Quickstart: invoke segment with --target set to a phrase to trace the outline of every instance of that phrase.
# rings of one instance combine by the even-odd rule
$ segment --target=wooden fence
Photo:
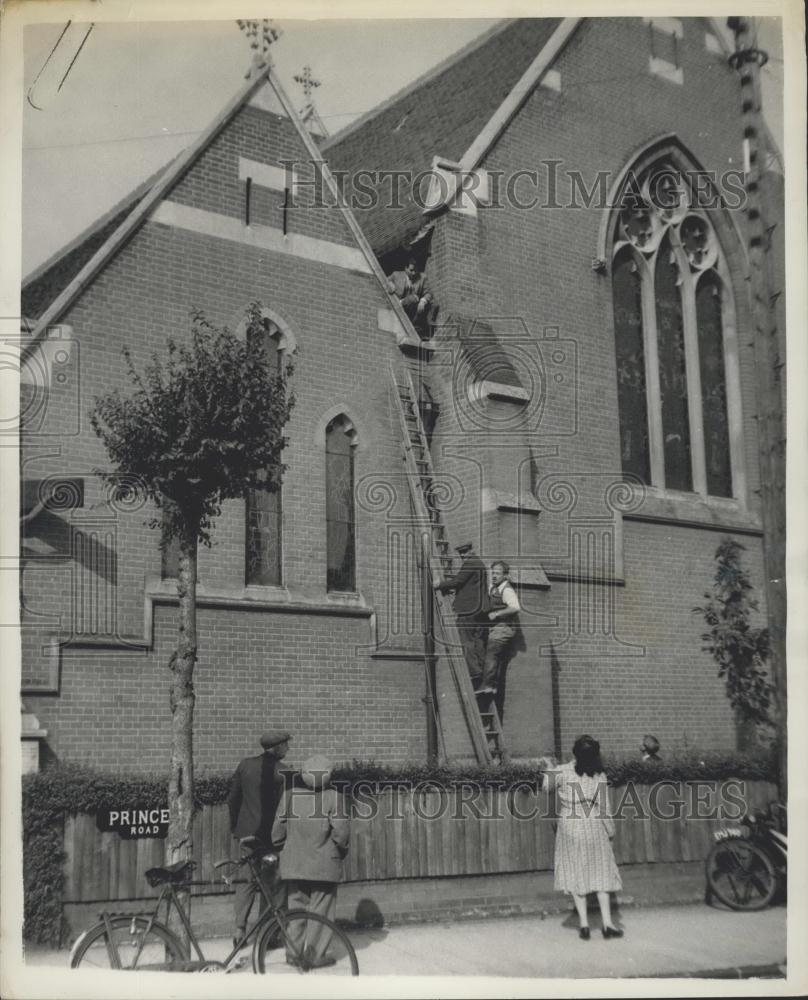
[[[351,846],[345,868],[345,881],[472,875],[551,869],[554,845],[553,821],[547,795],[529,790],[462,789],[440,790],[433,789],[389,790],[358,797],[353,801]],[[775,786],[766,782],[661,783],[655,786],[627,786],[610,790],[612,807],[617,813],[614,847],[618,864],[695,861],[705,858],[715,829],[737,814],[727,810],[742,796],[749,808],[762,808],[777,795]],[[122,840],[117,834],[98,832],[93,815],[79,814],[67,819],[65,826],[64,902],[123,900],[157,895],[145,882],[144,873],[149,867],[164,864],[165,840]],[[238,855],[237,845],[230,835],[227,805],[206,806],[193,821],[197,880],[210,882],[209,893],[229,891],[213,870],[214,862]],[[723,810],[713,818],[695,818],[718,804]]]

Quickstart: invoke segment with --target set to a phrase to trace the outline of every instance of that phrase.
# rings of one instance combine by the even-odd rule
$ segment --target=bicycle
[[[772,901],[779,887],[785,885],[787,857],[786,808],[778,803],[770,803],[768,810],[749,814],[742,819],[740,827],[727,827],[715,832],[716,841],[705,862],[707,885],[706,896],[708,903],[713,896],[731,909],[752,911],[762,909]]]
[[[302,910],[285,911],[275,905],[260,878],[261,864],[271,869],[278,866],[278,856],[257,845],[239,861],[223,860],[214,865],[216,869],[249,867],[250,875],[267,904],[267,908],[246,930],[223,961],[205,958],[187,912],[176,892],[211,883],[190,880],[197,863],[190,861],[150,869],[144,874],[150,886],[162,888],[152,913],[119,914],[103,911],[99,922],[79,936],[70,952],[70,967],[180,972],[232,972],[240,966],[236,958],[244,946],[253,938],[252,971],[259,974],[285,972],[359,975],[355,951],[345,932],[328,918]],[[197,958],[191,958],[183,941],[167,926],[173,906]],[[166,922],[159,920],[160,906],[166,902]],[[242,844],[249,848],[256,838],[245,838]],[[232,875],[222,879],[228,885],[232,884]]]

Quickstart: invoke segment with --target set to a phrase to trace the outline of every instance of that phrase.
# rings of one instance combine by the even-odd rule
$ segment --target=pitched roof
[[[157,175],[153,183],[145,182],[135,192],[83,234],[85,242],[75,241],[67,248],[44,266],[56,274],[61,265],[75,256],[77,269],[66,267],[67,284],[59,284],[59,292],[37,316],[31,339],[22,350],[22,361],[26,359],[47,335],[48,327],[56,321],[106,264],[133,235],[155,207],[239,110],[265,85],[269,85],[296,129],[312,161],[322,168],[324,182],[330,189],[360,250],[368,262],[371,272],[385,292],[385,297],[399,321],[399,330],[396,335],[400,343],[419,344],[419,339],[397,298],[387,295],[386,279],[372,250],[351,212],[338,197],[337,185],[325,161],[271,68],[268,64],[246,84],[217,115],[204,132]],[[32,277],[43,274],[41,267]]]
[[[466,152],[561,23],[561,18],[525,18],[500,24],[382,105],[320,146],[333,168],[348,171],[348,180],[360,170],[409,171],[412,177],[431,168],[433,154],[456,161]],[[378,256],[396,248],[421,227],[423,220],[421,209],[413,200],[405,184],[400,184],[401,208],[390,207],[390,179],[379,187],[380,198],[367,210],[353,205],[354,213]],[[351,190],[346,183],[346,197]]]

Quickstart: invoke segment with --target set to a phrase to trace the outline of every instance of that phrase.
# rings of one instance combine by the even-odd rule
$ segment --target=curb
[[[741,966],[689,972],[673,973],[656,973],[646,976],[635,978],[692,978],[715,979],[786,978],[787,973],[786,960],[781,964],[772,963],[766,964]]]
[[[399,926],[417,924],[429,924],[448,921],[467,921],[526,916],[535,916],[541,919],[575,912],[573,904],[559,897],[558,902],[536,901],[491,903],[467,908],[455,905],[429,912],[423,911],[404,914],[392,914],[385,919],[384,926]],[[704,903],[704,894],[702,889],[688,893],[680,893],[675,899],[665,895],[631,896],[618,896],[613,902],[614,911],[642,909],[648,907],[676,907]],[[360,930],[372,925],[363,925],[346,919],[345,925]],[[598,908],[590,905],[593,912]]]

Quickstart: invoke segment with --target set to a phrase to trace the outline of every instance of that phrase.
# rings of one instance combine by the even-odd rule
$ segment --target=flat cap
[[[473,543],[469,541],[466,541],[457,546],[456,546],[455,550],[458,554],[462,555],[469,551],[471,551],[473,547]]]
[[[290,740],[290,733],[280,730],[273,730],[264,733],[260,739],[260,744],[265,750]]]

